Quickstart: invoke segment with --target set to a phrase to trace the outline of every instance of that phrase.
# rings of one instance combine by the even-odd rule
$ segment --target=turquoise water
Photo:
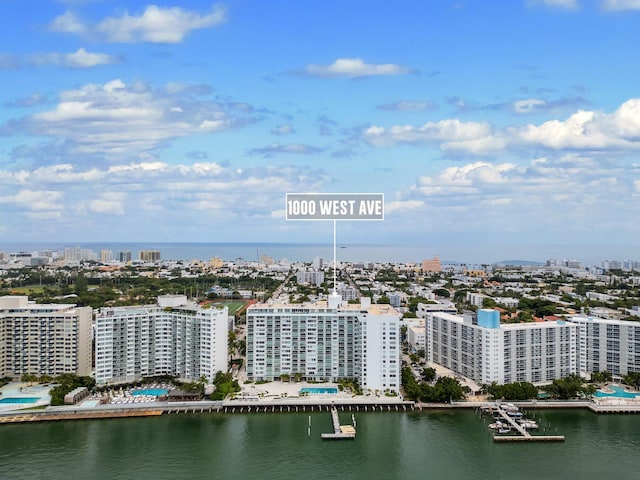
[[[318,394],[336,394],[338,391],[338,389],[334,387],[303,387],[300,391],[301,393]]]
[[[30,403],[34,403],[40,400],[40,398],[38,397],[8,397],[0,399],[0,404],[17,404]]]
[[[623,387],[617,386],[609,386],[607,387],[609,390],[613,390],[613,393],[609,393],[601,391],[602,390],[597,390],[594,396],[599,397],[607,397],[630,398],[636,398],[637,394],[626,392]]]
[[[283,480],[303,478],[307,480],[417,480],[534,480],[563,478],[589,480],[638,478],[640,442],[640,415],[597,415],[586,410],[526,411],[527,417],[535,419],[541,426],[540,432],[565,435],[565,443],[495,444],[486,425],[493,419],[479,417],[472,411],[445,410],[428,412],[354,413],[357,424],[357,438],[352,441],[322,441],[320,434],[332,431],[331,416],[326,412],[279,414],[175,414],[158,417],[50,422],[34,424],[0,425],[0,478],[14,480],[87,478],[104,480],[201,479]],[[339,412],[341,423],[351,423],[351,412]],[[312,430],[308,436],[309,416]]]
[[[136,390],[132,391],[132,395],[136,396],[139,395],[147,395],[159,397],[167,394],[169,390],[167,389],[138,389],[140,390]]]

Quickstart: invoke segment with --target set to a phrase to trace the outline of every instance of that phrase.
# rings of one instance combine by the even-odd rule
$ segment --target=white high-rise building
[[[570,317],[570,321],[578,325],[580,333],[580,371],[586,375],[598,371],[607,371],[615,376],[623,376],[630,372],[640,372],[640,322],[604,319],[595,317],[577,316]]]
[[[28,301],[28,296],[2,296],[0,300],[0,377],[6,376],[16,378],[24,374],[45,375],[55,376],[64,373],[72,373],[83,376],[91,375],[92,357],[91,352],[92,340],[91,323],[93,310],[89,307],[77,307],[72,304],[37,304]]]
[[[440,312],[427,314],[427,353],[429,361],[447,368],[480,384],[523,382],[530,382],[535,384],[546,383],[578,373],[578,325],[570,322],[556,321],[509,324],[501,324],[498,310],[479,309],[477,324],[473,323],[472,319]]]
[[[277,380],[283,375],[300,376],[310,380],[325,381],[336,381],[340,379],[356,378],[363,389],[398,392],[401,384],[400,371],[400,340],[399,315],[390,305],[371,305],[368,297],[360,304],[343,304],[340,295],[332,294],[327,302],[296,304],[254,304],[247,311],[247,375],[250,380]]]
[[[211,383],[218,371],[226,371],[228,364],[228,308],[204,307],[188,302],[185,295],[166,295],[158,297],[158,305],[100,308],[96,318],[96,380],[98,384],[131,382],[139,380],[143,377],[166,374],[175,375],[187,381],[194,381],[203,376]]]

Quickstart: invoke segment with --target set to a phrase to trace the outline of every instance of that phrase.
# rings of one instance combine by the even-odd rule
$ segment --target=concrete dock
[[[335,406],[331,408],[331,414],[334,433],[325,433],[321,434],[322,439],[331,439],[335,440],[342,439],[355,439],[356,433],[355,427],[351,425],[340,425],[338,412]]]

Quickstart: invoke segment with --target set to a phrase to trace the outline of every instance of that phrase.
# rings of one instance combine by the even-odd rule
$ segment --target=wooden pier
[[[334,440],[345,439],[355,439],[356,433],[355,427],[351,425],[340,425],[338,412],[335,406],[331,408],[332,421],[334,432],[332,433],[325,433],[321,434],[321,439],[330,439]]]
[[[496,410],[504,420],[506,420],[510,426],[518,432],[518,435],[493,435],[494,442],[561,442],[565,440],[565,436],[552,435],[554,436],[542,435],[531,435],[523,426],[518,424],[500,405],[496,406]]]

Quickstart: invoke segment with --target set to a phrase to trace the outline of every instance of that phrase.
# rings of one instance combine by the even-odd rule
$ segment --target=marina
[[[538,423],[533,420],[525,418],[523,414],[515,404],[507,403],[505,404],[498,403],[484,405],[480,408],[481,413],[490,415],[497,420],[487,427],[494,432],[493,439],[496,442],[561,442],[565,441],[565,437],[561,435],[532,435],[528,430],[537,430],[539,427]]]

